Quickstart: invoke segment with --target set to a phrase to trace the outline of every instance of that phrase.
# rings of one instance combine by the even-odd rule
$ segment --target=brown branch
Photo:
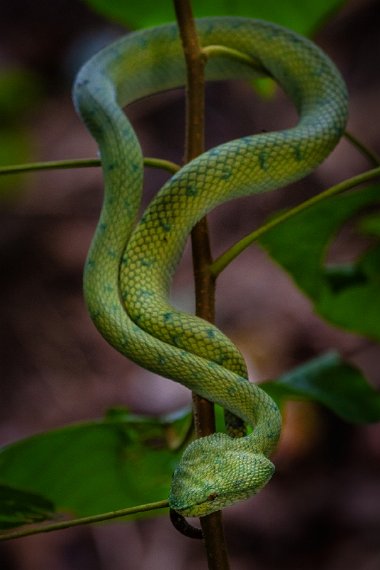
[[[205,57],[201,49],[189,0],[174,0],[174,5],[186,62],[187,76],[186,103],[186,127],[185,162],[189,162],[204,151],[204,77]],[[192,246],[196,301],[196,314],[210,322],[214,322],[215,283],[209,269],[212,261],[207,219],[203,218],[195,227],[192,232]],[[210,570],[229,570],[229,565],[222,525],[221,511],[201,518],[201,523],[208,560],[208,566]],[[215,418],[213,404],[193,393],[193,402],[196,436],[202,437],[215,432]]]

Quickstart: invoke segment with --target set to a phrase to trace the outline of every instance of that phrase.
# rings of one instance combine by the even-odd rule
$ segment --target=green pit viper
[[[184,516],[204,516],[258,492],[272,476],[274,468],[268,457],[278,442],[281,422],[277,405],[259,387],[247,381],[247,373],[243,358],[232,342],[210,323],[175,309],[168,301],[170,282],[192,227],[210,209],[233,198],[276,189],[308,174],[331,152],[344,131],[347,115],[347,95],[345,85],[333,64],[312,42],[279,26],[262,21],[231,17],[219,17],[196,20],[201,45],[222,45],[244,53],[260,64],[280,85],[293,102],[299,114],[298,125],[286,130],[243,137],[211,149],[186,165],[165,184],[137,223],[143,176],[143,157],[137,137],[122,109],[125,105],[154,93],[185,85],[186,71],[177,25],[171,24],[130,34],[102,50],[81,68],[74,86],[74,100],[77,111],[99,146],[105,187],[103,207],[85,266],[84,287],[86,303],[93,322],[106,340],[120,352],[147,369],[179,382],[198,394],[227,409],[227,434],[219,433],[195,440],[186,449],[174,473],[169,500],[171,508]],[[227,56],[220,56],[208,60],[205,78],[212,80],[252,77],[256,73],[249,65]],[[252,434],[241,436],[241,421],[253,426]]]

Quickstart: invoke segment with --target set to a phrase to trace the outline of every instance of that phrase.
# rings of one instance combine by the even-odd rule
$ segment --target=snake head
[[[245,438],[238,438],[234,439],[224,434],[214,434],[195,441],[186,449],[181,460],[174,473],[169,501],[171,508],[175,510],[184,516],[205,516],[249,497],[262,489],[273,475],[274,467],[270,460],[261,453],[250,450]]]

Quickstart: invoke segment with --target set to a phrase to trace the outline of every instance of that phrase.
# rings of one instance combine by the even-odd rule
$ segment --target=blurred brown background
[[[29,174],[18,179],[11,192],[4,189],[11,179],[0,181],[7,198],[1,201],[0,246],[1,279],[0,312],[0,442],[5,444],[37,432],[84,419],[100,417],[109,406],[124,405],[137,412],[164,413],[190,401],[186,389],[146,373],[109,348],[93,327],[85,311],[81,290],[81,272],[102,199],[102,182],[99,168]],[[380,425],[351,427],[313,404],[293,404],[287,407],[285,430],[276,460],[278,471],[273,483],[255,499],[227,510],[225,524],[233,570],[317,570],[377,570],[380,566]],[[5,69],[24,68],[33,72],[38,89],[13,124],[27,140],[29,160],[48,160],[94,156],[97,148],[73,111],[70,92],[75,71],[91,52],[123,32],[90,12],[82,2],[71,0],[40,1],[2,0],[0,24],[0,65]],[[313,315],[310,305],[295,289],[289,279],[256,247],[250,248],[227,270],[218,283],[218,323],[245,352],[254,379],[270,378],[330,348],[338,348],[365,371],[371,382],[380,387],[379,350],[374,344],[331,328]],[[122,570],[182,570],[206,568],[202,545],[179,536],[165,517],[133,523],[84,528],[20,540],[0,546],[0,567],[4,570]],[[348,83],[351,99],[349,128],[380,153],[379,105],[380,97],[380,3],[375,0],[354,0],[317,35],[317,42],[334,58]],[[209,217],[215,255],[257,226],[275,209],[287,207],[368,167],[366,161],[344,140],[316,174],[286,190],[241,201],[220,208]],[[294,112],[280,92],[271,103],[259,99],[247,85],[237,82],[211,85],[207,91],[207,146],[258,131],[284,128],[294,120]],[[145,155],[182,160],[184,97],[179,90],[132,105],[129,114],[141,140]],[[190,257],[187,253],[176,280],[175,298],[184,308],[193,309]],[[343,233],[332,249],[335,260],[350,260],[361,245],[353,234]],[[166,178],[166,174],[147,170],[145,195],[148,200]]]

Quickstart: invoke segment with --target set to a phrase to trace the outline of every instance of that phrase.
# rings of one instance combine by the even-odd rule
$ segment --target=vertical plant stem
[[[190,0],[174,0],[174,5],[183,47],[187,70],[185,162],[189,162],[204,151],[204,76],[205,58],[201,48],[196,30],[191,7]],[[212,261],[207,219],[203,218],[195,227],[192,232],[192,246],[196,301],[196,314],[210,322],[214,322],[215,281],[209,269]],[[229,564],[223,531],[221,511],[201,518],[201,523],[208,560],[208,566],[210,570],[229,570]],[[193,401],[196,435],[202,437],[215,432],[215,418],[213,405],[208,401],[194,394]]]

